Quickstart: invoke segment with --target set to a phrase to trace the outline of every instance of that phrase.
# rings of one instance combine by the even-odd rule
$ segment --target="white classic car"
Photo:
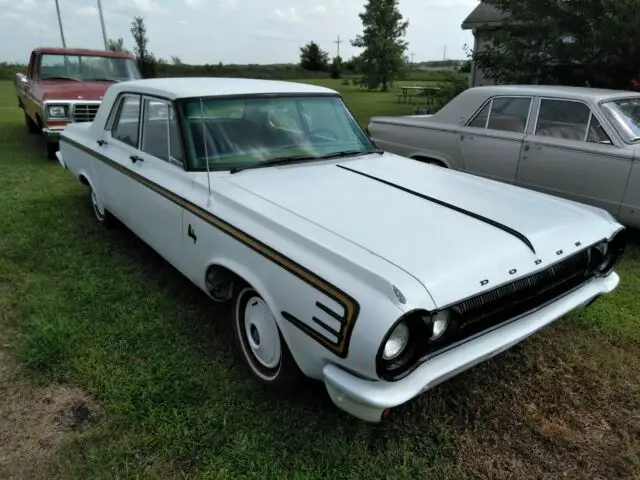
[[[324,382],[332,400],[342,409],[366,421],[379,422],[390,410],[466,369],[509,348],[556,319],[614,290],[620,279],[613,270],[625,246],[625,229],[602,210],[378,151],[334,90],[296,83],[240,79],[189,79],[140,79],[111,86],[92,124],[70,124],[62,135],[58,161],[88,187],[96,219],[105,224],[115,216],[216,302],[233,302],[233,328],[239,352],[253,376],[276,389],[291,392],[304,375]]]

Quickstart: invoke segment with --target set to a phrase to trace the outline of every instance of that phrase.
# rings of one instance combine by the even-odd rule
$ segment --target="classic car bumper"
[[[66,163],[65,163],[61,153],[60,151],[57,151],[55,154],[58,161],[61,166],[65,169],[67,169]]]
[[[396,382],[372,381],[359,378],[332,364],[326,365],[323,370],[324,382],[333,402],[341,409],[365,421],[376,422],[381,420],[385,410],[402,404],[456,375],[508,349],[569,312],[577,308],[585,307],[599,296],[613,291],[619,283],[619,276],[613,272],[608,278],[595,279],[568,295],[512,323],[486,334],[433,358],[419,366],[413,373]]]

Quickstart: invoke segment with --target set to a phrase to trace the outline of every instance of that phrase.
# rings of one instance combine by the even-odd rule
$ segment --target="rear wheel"
[[[278,393],[291,394],[302,380],[303,376],[291,354],[281,334],[275,318],[266,301],[249,285],[244,284],[239,286],[237,293],[234,298],[234,309],[233,313],[234,333],[236,344],[245,364],[254,377]]]
[[[428,164],[440,167],[447,168],[445,164],[441,161],[429,158],[420,157],[416,157],[415,160]]]
[[[37,124],[28,116],[26,112],[24,114],[25,122],[28,132],[33,134],[38,133],[39,133],[40,129],[39,129]]]
[[[90,193],[90,197],[94,214],[98,222],[106,227],[110,227],[113,223],[113,217],[107,209],[105,208],[95,190],[91,186],[89,187]]]

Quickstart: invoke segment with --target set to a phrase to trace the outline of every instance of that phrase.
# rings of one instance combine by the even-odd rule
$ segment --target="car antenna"
[[[200,98],[200,105],[202,125],[202,135],[204,146],[205,159],[207,175],[208,187],[208,196],[207,203],[209,203],[211,196],[210,174],[208,153],[207,148],[206,134],[206,130],[204,112],[204,108],[202,98]]]

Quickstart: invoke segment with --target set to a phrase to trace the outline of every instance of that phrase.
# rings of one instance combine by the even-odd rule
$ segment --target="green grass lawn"
[[[586,311],[573,314],[506,353],[459,376],[393,412],[391,424],[369,425],[352,418],[332,406],[322,385],[312,384],[291,399],[276,398],[257,385],[244,370],[233,352],[228,311],[212,306],[205,296],[126,229],[104,230],[94,222],[86,189],[56,163],[46,159],[40,139],[28,134],[10,82],[0,83],[0,438],[0,478],[315,478],[322,479],[511,477],[530,478],[549,476],[628,478],[640,472],[640,328],[638,321],[640,290],[640,249],[635,236],[621,267],[621,288]],[[49,423],[27,405],[56,403],[50,389],[64,387],[83,394],[83,409],[73,409],[78,419],[61,442],[53,444],[46,431],[66,428],[54,408]],[[359,92],[349,86],[343,95],[361,123],[374,114],[406,114],[412,107],[396,103],[394,94]],[[27,451],[6,435],[19,420],[39,433],[28,439],[37,449]],[[341,89],[340,81],[321,82]]]

